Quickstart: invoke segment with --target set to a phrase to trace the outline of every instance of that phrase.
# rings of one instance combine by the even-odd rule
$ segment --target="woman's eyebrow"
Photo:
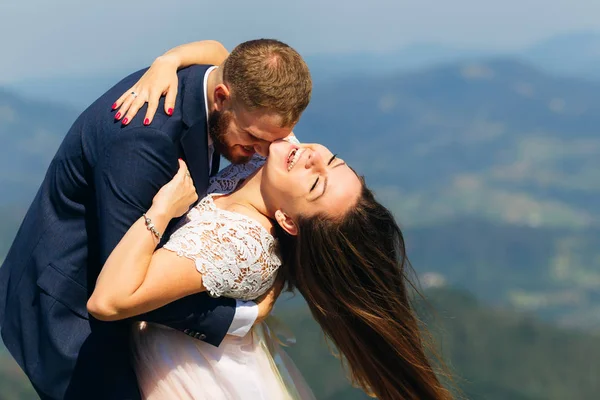
[[[324,195],[327,188],[328,179],[327,175],[324,180],[323,186],[323,190],[320,195],[319,195],[311,200],[309,201],[316,201],[316,200]],[[333,169],[346,164],[344,161],[341,161],[341,162],[332,167],[332,169]],[[332,158],[332,162],[333,160],[335,158]]]

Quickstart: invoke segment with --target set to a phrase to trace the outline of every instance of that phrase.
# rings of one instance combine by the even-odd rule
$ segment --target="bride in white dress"
[[[148,399],[314,399],[308,386],[291,360],[281,348],[273,328],[277,329],[276,321],[256,325],[251,332],[243,337],[227,335],[218,348],[162,325],[146,323],[135,324],[133,335],[134,365],[143,396]],[[273,285],[280,263],[274,238],[267,229],[249,216],[217,208],[213,199],[220,194],[228,194],[264,163],[264,159],[256,154],[249,163],[229,166],[212,178],[208,188],[209,195],[190,211],[164,248],[195,261],[197,270],[202,273],[203,285],[212,296],[225,296],[243,300],[254,300]]]
[[[271,144],[269,160],[256,156],[247,164],[229,166],[211,180],[208,195],[189,211],[163,248],[153,252],[158,241],[148,229],[145,217],[140,218],[130,229],[108,259],[98,279],[95,290],[88,304],[88,309],[97,319],[116,320],[147,312],[190,294],[206,290],[212,296],[224,296],[244,300],[256,299],[274,284],[281,262],[278,252],[273,221],[277,220],[283,230],[293,235],[295,228],[291,216],[310,207],[315,211],[336,215],[348,208],[359,197],[361,182],[353,171],[324,147],[317,145],[298,145],[285,140]],[[134,364],[143,399],[311,399],[315,397],[290,359],[281,348],[275,326],[268,319],[253,328],[245,337],[227,336],[218,348],[167,327],[149,323],[136,324],[133,334]],[[196,199],[193,184],[181,160],[182,165],[176,177],[157,194],[146,216],[158,233],[164,231],[170,219],[182,215]]]
[[[242,338],[228,334],[218,348],[165,326],[148,323],[134,324],[133,340],[134,365],[143,397],[149,399],[308,399],[314,398],[308,386],[291,360],[282,349],[273,329],[277,329],[276,321],[267,321],[255,326],[251,332]],[[230,165],[210,180],[208,195],[189,211],[180,228],[176,230],[164,248],[195,261],[197,270],[202,274],[203,285],[212,296],[225,296],[242,300],[254,300],[272,286],[281,263],[276,251],[276,242],[271,233],[255,220],[245,215],[218,208],[213,200],[220,194],[228,194],[264,163],[264,158],[256,155],[248,164]]]

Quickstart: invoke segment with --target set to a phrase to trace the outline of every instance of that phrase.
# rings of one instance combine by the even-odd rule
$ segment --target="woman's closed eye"
[[[332,162],[336,159],[337,155],[338,154],[333,154],[329,161],[328,160],[327,166],[330,166]],[[318,183],[319,179],[319,177],[317,177],[317,178],[312,186],[309,191],[310,192],[312,192],[316,187]]]
[[[312,192],[314,190],[318,183],[319,179],[319,177],[317,177],[317,178],[312,186],[309,191],[310,192]]]

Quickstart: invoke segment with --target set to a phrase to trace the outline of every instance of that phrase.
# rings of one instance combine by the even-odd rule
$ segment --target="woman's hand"
[[[172,180],[161,188],[154,198],[152,205],[153,210],[166,215],[172,218],[176,218],[181,216],[187,212],[192,204],[196,202],[198,198],[194,184],[184,161],[180,159],[178,172]]]
[[[123,94],[113,105],[113,110],[120,109],[115,116],[116,121],[122,118],[122,122],[125,126],[130,122],[144,104],[148,101],[148,107],[144,121],[144,125],[149,125],[152,121],[158,107],[160,97],[166,95],[164,110],[168,115],[172,115],[178,90],[178,79],[176,73],[179,68],[183,68],[196,64],[221,65],[229,54],[225,47],[217,41],[211,40],[204,40],[178,46],[168,51],[157,59],[137,83]]]
[[[258,324],[263,322],[270,314],[272,310],[277,299],[281,293],[283,289],[284,285],[284,281],[279,277],[282,275],[279,275],[274,284],[268,291],[258,298],[255,301],[258,307],[258,314],[254,324]]]
[[[147,102],[148,106],[144,121],[144,125],[149,125],[152,121],[157,109],[161,96],[166,95],[164,106],[164,110],[168,115],[172,115],[178,90],[178,80],[177,71],[180,65],[176,58],[168,55],[164,55],[157,58],[136,84],[126,91],[113,105],[113,109],[119,109],[115,117],[116,121],[122,119],[123,125],[127,125],[137,113],[142,106]]]

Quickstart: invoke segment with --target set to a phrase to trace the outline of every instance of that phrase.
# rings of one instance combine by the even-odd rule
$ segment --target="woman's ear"
[[[278,224],[290,235],[295,236],[298,234],[298,230],[297,226],[291,217],[290,217],[281,210],[277,210],[275,213],[275,218]]]
[[[225,84],[222,83],[215,86],[214,93],[214,101],[215,107],[217,111],[221,111],[225,109],[225,105],[230,98],[230,92],[228,88]]]

